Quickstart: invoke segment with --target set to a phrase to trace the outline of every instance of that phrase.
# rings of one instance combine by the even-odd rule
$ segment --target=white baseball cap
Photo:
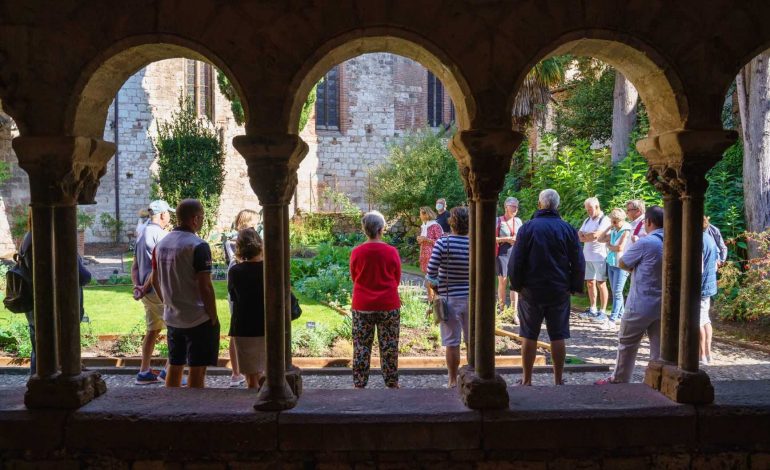
[[[154,200],[149,205],[149,211],[153,214],[160,214],[166,212],[175,213],[175,210],[171,208],[167,202],[163,200]]]

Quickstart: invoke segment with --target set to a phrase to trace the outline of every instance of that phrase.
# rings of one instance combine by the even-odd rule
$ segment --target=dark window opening
[[[316,92],[316,129],[320,129],[335,130],[339,129],[339,66],[334,66],[318,84]]]
[[[198,116],[204,116],[213,122],[214,116],[214,89],[213,85],[214,75],[212,65],[194,60],[187,59],[185,67],[185,79],[186,97],[195,110]]]
[[[429,71],[427,72],[428,92],[428,97],[427,101],[428,105],[428,125],[432,127],[437,127],[443,124],[443,87],[439,79]]]

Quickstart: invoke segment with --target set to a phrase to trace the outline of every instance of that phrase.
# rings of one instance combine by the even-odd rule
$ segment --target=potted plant
[[[85,230],[89,228],[94,224],[95,216],[83,211],[78,208],[77,217],[78,243],[78,252],[80,256],[84,256],[85,234]]]

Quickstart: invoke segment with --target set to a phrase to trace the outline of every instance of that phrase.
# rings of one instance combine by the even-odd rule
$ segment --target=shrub
[[[336,337],[335,331],[327,327],[323,324],[317,323],[314,328],[297,329],[292,331],[291,348],[293,354],[311,356],[324,356],[332,345]]]
[[[201,233],[208,234],[214,227],[225,177],[223,144],[216,130],[203,119],[198,119],[193,103],[180,97],[179,105],[180,109],[172,114],[171,120],[159,123],[157,137],[154,142],[158,153],[157,196],[165,199],[173,207],[183,199],[192,198],[200,200],[204,207],[205,219]]]
[[[347,266],[342,266],[334,264],[318,270],[315,276],[307,277],[296,282],[295,287],[301,293],[315,300],[329,303],[335,305],[349,305],[352,294],[352,281],[349,274]]]
[[[31,353],[31,346],[28,325],[26,319],[23,315],[19,315],[17,319],[15,318],[0,326],[0,349],[20,357],[30,357]]]
[[[770,305],[767,300],[770,299],[770,229],[761,233],[744,233],[746,240],[757,244],[760,253],[764,253],[763,257],[750,259],[746,261],[745,271],[741,270],[741,263],[734,261],[729,261],[719,270],[719,292],[715,299],[715,308],[721,318],[736,321],[747,321],[770,320]]]
[[[102,227],[106,229],[110,234],[110,238],[118,242],[122,233],[124,225],[124,221],[115,219],[109,212],[104,212],[100,214],[99,220]]]
[[[744,218],[743,175],[743,149],[740,141],[728,149],[721,160],[708,172],[707,177],[709,184],[705,199],[705,212],[711,219],[711,223],[719,228],[726,240],[738,237],[746,228]]]
[[[436,199],[444,196],[449,207],[464,204],[466,197],[456,161],[447,148],[447,139],[451,136],[451,132],[437,133],[429,129],[405,136],[401,144],[391,147],[387,161],[371,170],[372,183],[369,189],[368,198],[382,205],[385,215],[390,219],[402,219],[409,226],[416,227],[420,226],[419,217],[419,206],[434,206]]]
[[[401,301],[401,326],[407,328],[426,328],[430,326],[432,321],[426,314],[428,305],[423,296],[423,289],[418,286],[410,286],[402,285],[399,290]]]
[[[119,337],[113,344],[113,352],[117,355],[132,355],[137,353],[141,349],[143,336],[145,327],[143,323],[137,323],[130,331],[130,332]]]

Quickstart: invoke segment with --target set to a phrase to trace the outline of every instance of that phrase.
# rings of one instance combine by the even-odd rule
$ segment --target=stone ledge
[[[770,451],[770,381],[745,381],[715,382],[715,401],[713,405],[697,407],[698,419],[698,434],[703,447],[711,449],[732,446],[767,452]]]
[[[16,387],[14,388],[0,388],[0,450],[28,450],[37,453],[46,453],[61,447],[63,443],[64,427],[68,412],[64,411],[42,410],[28,410],[24,404],[25,388]]]

